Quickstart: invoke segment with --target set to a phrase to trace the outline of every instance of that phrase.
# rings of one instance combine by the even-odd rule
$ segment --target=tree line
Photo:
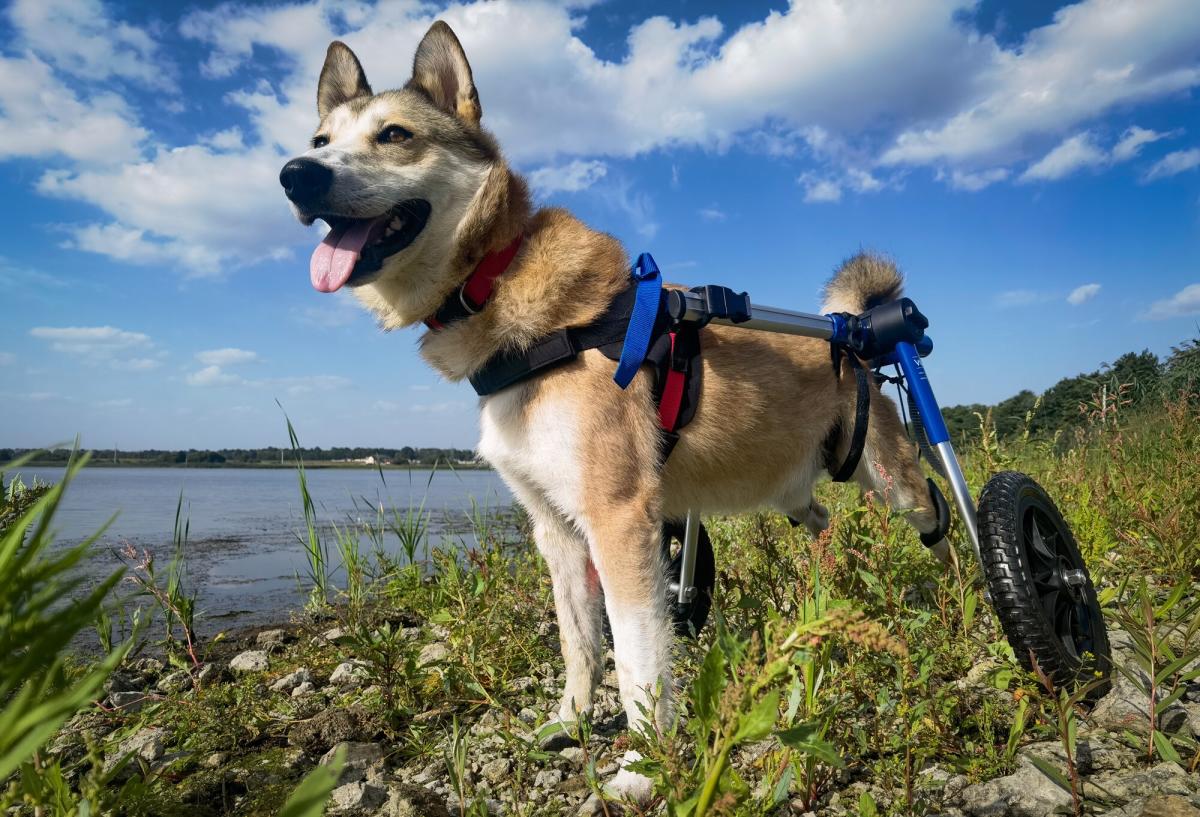
[[[1097,410],[1096,401],[1115,400],[1132,409],[1168,398],[1200,401],[1200,337],[1173,347],[1170,354],[1163,360],[1148,350],[1127,353],[1094,371],[1061,379],[1043,393],[1034,412],[1039,396],[1029,390],[1024,390],[994,405],[976,404],[952,406],[942,410],[952,440],[975,439],[980,435],[979,415],[985,415],[990,411],[997,436],[1008,437],[1025,433],[1027,416],[1033,412],[1027,426],[1032,435],[1047,436],[1085,425],[1089,412]]]
[[[295,451],[289,448],[267,447],[262,448],[202,450],[198,449],[176,450],[151,449],[136,451],[126,451],[110,449],[90,449],[93,464],[103,463],[158,465],[292,465],[299,458],[308,463],[325,463],[363,461],[369,458],[383,464],[432,466],[441,463],[461,463],[474,461],[476,457],[474,450],[466,449],[404,446],[400,448],[334,447],[301,448]],[[0,463],[9,461],[34,452],[39,463],[66,463],[72,452],[66,448],[39,451],[19,448],[0,448]]]

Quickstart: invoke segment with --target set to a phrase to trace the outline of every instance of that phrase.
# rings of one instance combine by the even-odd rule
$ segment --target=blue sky
[[[278,398],[309,445],[474,445],[478,426],[470,387],[441,382],[415,354],[416,330],[382,334],[346,294],[319,295],[308,284],[307,258],[320,235],[293,221],[276,181],[279,166],[305,143],[315,125],[315,80],[329,39],[341,37],[357,51],[376,89],[404,83],[417,39],[436,16],[452,23],[473,63],[485,119],[543,202],[563,205],[622,240],[631,253],[651,251],[672,280],[746,288],[759,303],[816,310],[821,285],[842,258],[862,247],[890,252],[908,276],[908,292],[931,318],[937,350],[927,364],[943,404],[997,400],[1146,347],[1162,355],[1200,325],[1200,5],[1193,0],[1084,1],[1073,5],[926,0],[796,0],[792,3],[411,3],[173,4],[87,0],[16,0],[0,16],[0,168],[5,216],[0,226],[0,396],[6,408],[0,446],[40,446],[82,434],[85,446],[126,448],[256,446],[286,442]]]

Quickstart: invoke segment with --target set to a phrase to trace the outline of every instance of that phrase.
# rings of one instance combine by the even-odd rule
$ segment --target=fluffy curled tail
[[[826,314],[844,312],[857,315],[875,306],[901,298],[903,283],[903,278],[893,262],[881,256],[864,252],[860,252],[843,263],[825,287],[825,300],[821,311]]]

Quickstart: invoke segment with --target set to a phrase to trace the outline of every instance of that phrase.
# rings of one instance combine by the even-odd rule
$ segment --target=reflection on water
[[[199,610],[210,623],[198,622],[202,631],[226,628],[232,615],[240,625],[275,619],[304,602],[295,577],[306,573],[307,563],[297,538],[303,531],[304,521],[296,473],[290,469],[100,468],[84,468],[69,488],[54,520],[60,544],[76,543],[98,530],[114,513],[118,514],[96,544],[87,571],[97,577],[110,571],[117,561],[111,550],[127,543],[156,552],[162,564],[169,556],[176,505],[182,490],[185,513],[191,522],[187,554],[190,580],[199,592]],[[433,547],[473,543],[469,519],[473,503],[500,511],[509,510],[513,499],[497,474],[491,471],[387,470],[382,478],[374,469],[327,468],[307,471],[308,486],[322,527],[376,519],[376,508],[402,511],[422,505],[429,514],[430,543]],[[35,476],[47,481],[59,481],[62,469],[26,468],[20,473],[28,483]],[[387,538],[384,548],[396,552],[395,537]],[[337,561],[330,535],[331,560]]]

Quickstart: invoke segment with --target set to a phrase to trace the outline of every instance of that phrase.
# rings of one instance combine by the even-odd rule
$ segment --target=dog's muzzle
[[[333,170],[315,160],[302,158],[289,161],[282,169],[279,178],[288,199],[303,210],[315,209],[316,205],[320,204],[332,186]]]

